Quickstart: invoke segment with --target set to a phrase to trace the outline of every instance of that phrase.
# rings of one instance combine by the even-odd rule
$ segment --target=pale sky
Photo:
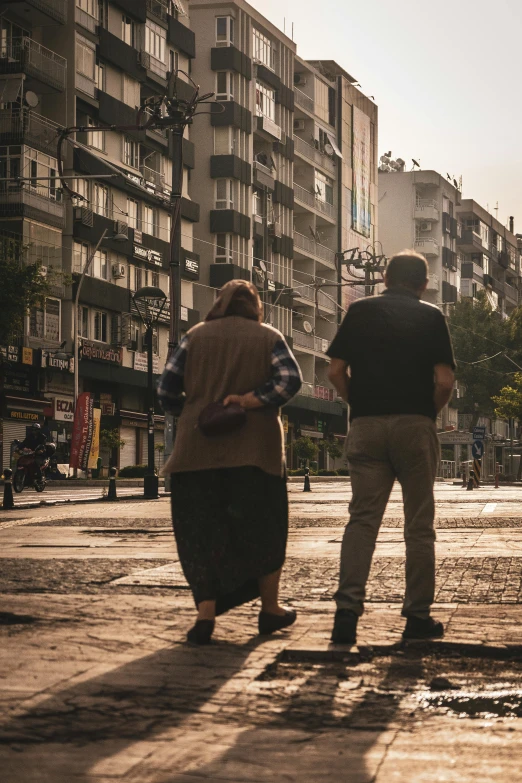
[[[431,3],[415,0],[249,0],[252,5],[281,30],[286,17],[286,33],[290,36],[293,21],[298,54],[305,59],[333,59],[361,83],[362,92],[374,96],[379,109],[379,156],[390,149],[395,157],[402,157],[410,169],[412,157],[424,168],[463,179],[463,198],[472,198],[495,215],[494,208],[498,202],[498,219],[505,225],[510,214],[515,216],[515,231],[522,233],[522,191],[520,185],[522,169],[522,102],[519,97],[521,70],[522,0],[437,0]]]

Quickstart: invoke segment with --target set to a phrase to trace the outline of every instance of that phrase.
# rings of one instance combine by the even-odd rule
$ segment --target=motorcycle
[[[33,487],[38,492],[42,492],[45,488],[47,483],[45,473],[50,464],[50,460],[56,448],[54,444],[39,445],[34,451],[27,449],[23,449],[21,455],[18,459],[16,469],[13,476],[13,488],[15,492],[21,493],[25,487]],[[18,440],[14,442],[18,445]],[[40,472],[37,471],[39,466]]]

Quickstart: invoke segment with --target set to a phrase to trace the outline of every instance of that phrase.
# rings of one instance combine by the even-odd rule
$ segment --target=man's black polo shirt
[[[361,416],[397,414],[420,414],[436,419],[433,397],[434,391],[434,365],[441,363],[455,368],[453,351],[445,318],[436,306],[420,301],[413,292],[402,287],[395,287],[385,291],[382,295],[361,299],[351,305],[327,353],[330,357],[346,361],[350,368],[349,403],[351,407],[351,420]]]

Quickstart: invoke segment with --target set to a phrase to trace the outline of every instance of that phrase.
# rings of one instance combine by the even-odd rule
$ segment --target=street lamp
[[[155,422],[154,418],[155,396],[153,382],[153,328],[158,322],[165,306],[167,296],[159,287],[147,286],[141,288],[133,294],[133,300],[142,322],[146,328],[145,337],[147,349],[147,363],[148,418],[147,424],[148,434],[148,449],[147,470],[144,480],[144,496],[148,498],[158,498],[159,481],[155,471],[154,458],[154,428]]]

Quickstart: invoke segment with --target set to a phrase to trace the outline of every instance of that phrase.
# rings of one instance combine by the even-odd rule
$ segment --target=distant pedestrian
[[[449,333],[444,316],[436,306],[420,301],[428,280],[428,266],[424,257],[412,251],[403,251],[389,261],[385,275],[386,290],[382,295],[358,300],[350,306],[342,324],[328,351],[331,361],[329,377],[339,394],[349,403],[351,425],[346,444],[346,454],[350,469],[352,495],[349,520],[342,543],[339,587],[335,597],[337,605],[332,640],[337,643],[355,643],[358,617],[362,614],[366,586],[379,529],[395,478],[401,484],[404,504],[406,555],[406,590],[402,613],[407,620],[403,638],[437,638],[443,636],[444,626],[430,615],[435,583],[434,483],[440,452],[435,423],[437,414],[451,398],[455,364]]]
[[[291,399],[302,387],[299,368],[281,333],[262,321],[262,306],[256,288],[250,283],[235,279],[224,286],[205,321],[189,330],[167,363],[158,388],[159,399],[166,410],[172,409],[181,394],[185,393],[184,407],[178,422],[173,451],[163,471],[171,474],[173,526],[181,564],[198,608],[197,622],[187,635],[190,642],[204,644],[211,642],[215,616],[261,595],[261,610],[258,623],[260,633],[271,633],[295,623],[296,613],[281,606],[278,595],[280,574],[285,558],[288,523],[288,504],[280,407]],[[222,434],[206,435],[200,420],[211,404],[220,401],[234,408],[244,420],[242,427]]]

